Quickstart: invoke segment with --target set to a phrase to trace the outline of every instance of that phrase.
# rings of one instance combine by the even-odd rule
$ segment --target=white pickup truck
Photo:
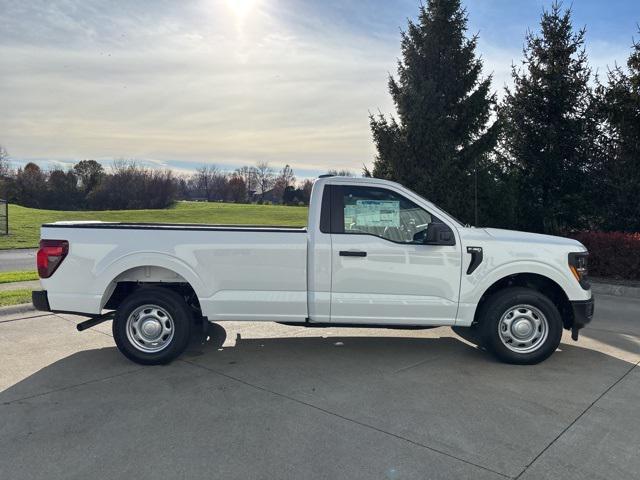
[[[594,305],[586,275],[587,251],[581,243],[565,238],[505,230],[467,227],[433,204],[399,184],[378,179],[334,177],[320,177],[313,186],[307,228],[216,225],[85,222],[59,222],[42,225],[37,264],[43,290],[33,292],[33,303],[39,310],[81,314],[92,318],[79,325],[79,331],[111,318],[116,346],[131,360],[145,364],[167,363],[182,353],[197,321],[271,321],[300,326],[350,326],[400,328],[451,326],[464,337],[486,348],[503,361],[524,364],[538,363],[553,353],[559,344],[563,329],[571,329],[573,338],[592,318]]]

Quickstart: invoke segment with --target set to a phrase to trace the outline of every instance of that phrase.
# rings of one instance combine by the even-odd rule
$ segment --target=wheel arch
[[[206,295],[203,283],[195,272],[181,260],[163,255],[148,254],[143,256],[126,257],[112,264],[96,275],[96,278],[105,279],[98,288],[102,295],[100,306],[104,308],[113,308],[124,298],[124,294],[146,285],[155,285],[174,289],[187,296],[191,296],[199,306],[199,299]]]
[[[539,292],[548,297],[558,309],[562,318],[565,330],[571,328],[573,321],[573,311],[568,297],[564,289],[553,279],[539,273],[525,272],[520,272],[504,276],[493,283],[484,291],[477,304],[474,315],[472,325],[478,324],[481,320],[480,316],[483,306],[492,295],[509,287],[521,287],[530,288]]]

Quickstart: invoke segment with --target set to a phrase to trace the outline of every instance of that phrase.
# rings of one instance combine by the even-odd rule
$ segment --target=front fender
[[[486,265],[484,269],[479,268],[473,275],[464,275],[461,282],[460,303],[456,322],[456,326],[469,326],[473,321],[478,303],[489,288],[499,281],[512,275],[526,273],[540,275],[553,281],[561,287],[570,300],[588,300],[591,296],[591,291],[583,289],[571,274],[567,266],[566,273],[548,263],[532,260],[516,260],[501,265],[488,271]]]

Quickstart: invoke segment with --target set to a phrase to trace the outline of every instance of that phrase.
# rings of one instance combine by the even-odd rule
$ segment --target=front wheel
[[[142,287],[125,299],[117,310],[113,323],[112,330],[117,347],[125,356],[134,362],[147,365],[164,364],[169,362],[179,356],[187,347],[190,337],[192,316],[188,306],[182,297],[175,292],[166,288],[156,287]]]
[[[548,358],[557,348],[561,340],[563,324],[559,311],[550,299],[538,291],[526,288],[515,287],[503,290],[493,295],[483,307],[480,316],[480,332],[482,344],[501,360],[508,363],[519,364],[536,364]]]

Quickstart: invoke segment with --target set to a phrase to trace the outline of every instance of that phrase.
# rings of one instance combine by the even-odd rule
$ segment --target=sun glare
[[[234,12],[237,17],[241,18],[246,16],[250,11],[255,4],[257,0],[225,0],[230,9]]]

